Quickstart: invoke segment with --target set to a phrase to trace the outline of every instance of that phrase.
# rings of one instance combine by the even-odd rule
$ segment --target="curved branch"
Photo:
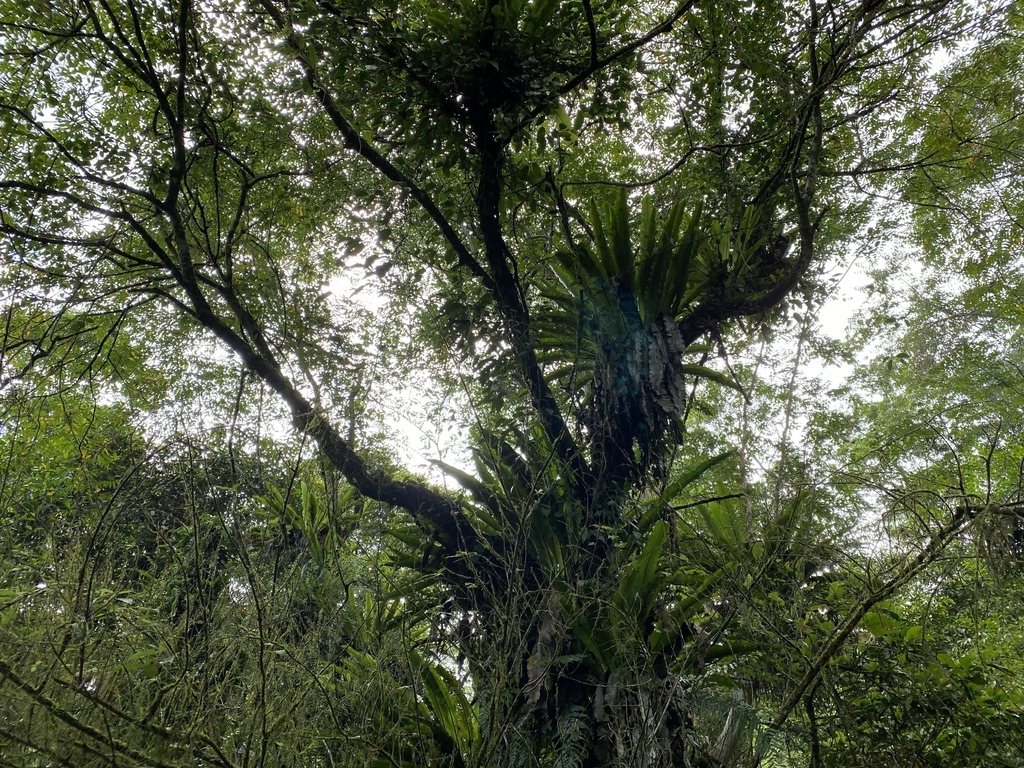
[[[246,366],[284,400],[290,410],[294,427],[313,438],[330,461],[360,493],[369,498],[408,510],[421,526],[432,528],[437,539],[449,554],[471,549],[477,538],[477,534],[457,503],[419,484],[396,480],[367,464],[341,436],[320,411],[302,395],[273,358],[260,353],[251,343],[232,328],[214,311],[192,273],[182,268],[176,275],[177,281],[188,297],[193,316],[242,359]],[[176,211],[169,213],[180,264],[191,264],[183,225]],[[236,317],[246,331],[256,322],[246,312]]]
[[[170,224],[175,255],[170,254],[145,225],[127,212],[104,208],[71,192],[15,181],[0,181],[0,189],[15,189],[63,200],[83,211],[125,223],[139,236],[171,279],[182,289],[188,301],[172,298],[164,290],[146,289],[142,291],[169,299],[223,342],[288,405],[295,427],[314,439],[329,459],[358,491],[369,498],[406,509],[422,527],[428,528],[449,554],[472,549],[477,540],[477,534],[456,501],[447,498],[419,484],[396,480],[368,465],[327,420],[298,390],[271,355],[263,353],[266,343],[256,321],[224,286],[215,285],[227,302],[248,339],[232,328],[211,306],[203,290],[204,280],[195,270],[184,223],[176,208],[160,205]],[[187,169],[176,164],[170,171],[183,177]],[[182,177],[167,183],[181,185]]]
[[[456,253],[458,264],[467,269],[490,291],[494,292],[494,281],[473,256],[452,225],[430,195],[382,154],[356,130],[339,109],[330,91],[324,83],[301,41],[284,16],[273,4],[272,0],[260,0],[261,4],[279,29],[286,33],[285,43],[296,56],[314,96],[342,137],[345,147],[361,156],[386,178],[408,191],[439,229],[442,235]]]
[[[942,554],[947,544],[974,519],[979,511],[976,507],[964,505],[957,508],[948,523],[933,535],[921,552],[897,571],[895,575],[862,599],[839,628],[813,658],[803,676],[785,699],[771,725],[775,729],[780,728],[799,704],[806,692],[816,681],[823,668],[836,656],[864,617],[874,606],[890,597]]]
[[[478,116],[474,129],[481,157],[480,179],[476,200],[487,263],[494,277],[492,295],[505,322],[505,332],[511,344],[527,387],[533,408],[563,467],[567,469],[578,499],[587,507],[591,498],[591,488],[587,480],[591,472],[581,451],[570,433],[558,403],[542,371],[531,339],[529,310],[501,228],[501,171],[502,149],[491,119]]]
[[[566,95],[588,80],[593,75],[617,61],[627,56],[658,37],[671,31],[677,22],[696,4],[696,0],[683,0],[667,17],[641,37],[625,45],[603,58],[599,58],[592,52],[590,64],[582,71],[558,88],[559,95]]]

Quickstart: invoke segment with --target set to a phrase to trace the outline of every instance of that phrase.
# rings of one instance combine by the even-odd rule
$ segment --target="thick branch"
[[[812,211],[824,134],[820,104],[826,89],[846,69],[833,58],[823,67],[819,66],[817,54],[818,15],[812,2],[811,22],[808,32],[808,47],[811,73],[807,94],[798,113],[795,127],[774,171],[755,196],[753,204],[762,204],[776,194],[788,178],[790,183],[797,216],[799,239],[799,252],[795,261],[781,278],[768,289],[754,295],[731,301],[713,295],[679,323],[680,330],[687,345],[731,318],[759,315],[773,308],[794,290],[812,262],[814,255],[814,241],[820,219],[824,212],[812,218]],[[799,168],[802,158],[806,166],[802,172]]]
[[[569,432],[559,405],[543,375],[530,335],[529,311],[511,264],[511,256],[502,231],[500,221],[502,148],[489,118],[479,117],[474,127],[481,159],[481,175],[477,195],[477,205],[488,268],[494,277],[491,293],[505,322],[506,334],[512,346],[531,399],[531,403],[562,464],[571,473],[578,499],[586,505],[590,496],[587,479],[591,473],[582,454]]]
[[[478,536],[456,503],[420,484],[395,480],[367,464],[327,420],[296,388],[276,364],[261,355],[215,313],[196,284],[182,284],[193,306],[195,318],[241,358],[245,365],[282,398],[290,410],[293,422],[297,429],[313,438],[330,461],[360,493],[369,498],[408,510],[419,523],[429,528],[449,554],[471,549]]]

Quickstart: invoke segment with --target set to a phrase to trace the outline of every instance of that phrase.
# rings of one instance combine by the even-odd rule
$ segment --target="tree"
[[[786,592],[807,601],[805,563],[838,555],[829,546],[807,547],[826,501],[798,494],[755,516],[750,492],[694,496],[703,484],[728,483],[730,453],[686,440],[699,382],[743,391],[743,384],[709,363],[727,338],[778,322],[812,297],[822,254],[840,249],[865,213],[843,182],[861,173],[863,142],[876,142],[939,43],[956,41],[970,23],[968,10],[945,2],[639,4],[507,0],[446,2],[167,2],[63,0],[44,7],[4,3],[0,223],[8,256],[3,280],[11,296],[3,343],[6,385],[80,389],[96,379],[132,388],[139,371],[204,365],[187,351],[212,336],[245,370],[219,405],[234,427],[263,388],[277,396],[294,428],[360,498],[387,506],[395,590],[366,590],[365,620],[385,625],[399,598],[410,601],[404,655],[353,632],[343,650],[306,648],[319,691],[374,681],[393,720],[366,724],[381,761],[568,765],[710,765],[761,759],[742,684],[716,714],[700,708],[700,692],[718,662],[740,663],[766,641],[737,616],[755,578],[769,602]],[[471,426],[475,470],[438,465],[462,490],[448,491],[394,468],[367,440],[371,362],[381,378],[415,366],[447,397],[464,398],[459,417]],[[820,674],[872,608],[917,574],[969,520],[966,507],[939,526],[927,547],[868,590],[780,684],[775,729],[813,692]],[[255,496],[322,562],[328,529],[335,549],[361,536],[355,528],[323,521],[311,490],[292,512],[290,480],[243,492],[231,463],[214,486],[231,486],[240,515],[233,546],[255,602],[262,572],[243,556]],[[365,311],[336,297],[339,275],[361,254],[389,303],[368,330]],[[193,727],[166,720],[178,751],[159,760],[248,764],[248,745],[221,751],[211,729],[200,746],[180,747]],[[117,741],[84,721],[68,721],[103,759],[156,760],[164,746]],[[260,765],[290,760],[269,750],[266,612],[257,609]],[[5,666],[4,678],[30,700],[46,681]],[[120,371],[109,362],[124,336],[146,363]],[[452,671],[465,660],[467,687]]]

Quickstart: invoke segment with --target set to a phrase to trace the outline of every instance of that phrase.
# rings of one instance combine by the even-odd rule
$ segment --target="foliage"
[[[943,2],[629,4],[599,0],[402,1],[56,0],[46,5],[0,1],[0,234],[4,235],[0,500],[5,529],[0,607],[0,756],[7,765],[628,766],[839,765],[881,755],[897,764],[1015,764],[1020,634],[1013,596],[1021,552],[1020,357],[1012,197],[1020,50],[1017,12]],[[895,263],[877,264],[877,300],[858,340],[860,366],[832,409],[798,375],[816,340],[811,318],[824,293],[823,265],[893,214],[864,190],[917,204],[908,231],[926,252],[917,291],[898,294]],[[468,437],[465,451],[420,476],[400,464],[380,435],[394,391],[428,397],[435,430],[450,421]],[[957,53],[937,75],[931,57],[942,46]],[[966,597],[973,587],[1001,596],[983,605]],[[874,529],[889,533],[888,549],[863,541]],[[989,218],[972,229],[957,218],[977,210]],[[888,327],[882,355],[868,343]]]

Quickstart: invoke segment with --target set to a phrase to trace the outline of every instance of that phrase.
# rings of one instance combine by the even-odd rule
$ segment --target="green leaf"
[[[634,255],[631,242],[630,231],[630,216],[627,193],[625,189],[620,187],[615,208],[610,211],[611,253],[615,267],[615,274],[620,284],[621,288],[628,292],[634,292],[634,281],[633,277],[634,263]]]
[[[645,504],[646,510],[638,526],[641,531],[645,531],[661,512],[665,505],[669,504],[684,490],[711,469],[734,455],[734,451],[729,450],[707,459],[686,471],[670,483],[656,498],[649,501]]]
[[[681,367],[682,374],[709,380],[739,392],[744,393],[742,387],[730,376],[698,364],[685,363]]]
[[[904,642],[911,642],[923,636],[924,627],[920,625],[909,627],[905,633],[903,638]]]

